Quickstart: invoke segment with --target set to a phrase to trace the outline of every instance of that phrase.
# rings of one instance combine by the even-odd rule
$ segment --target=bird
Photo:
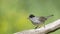
[[[44,28],[45,26],[45,24],[43,23],[45,23],[46,20],[51,17],[55,15],[51,15],[44,17],[45,16],[38,17],[32,14],[30,14],[28,18],[32,23],[32,24],[36,26],[34,29],[36,29],[40,26],[38,25],[44,24],[44,25]]]

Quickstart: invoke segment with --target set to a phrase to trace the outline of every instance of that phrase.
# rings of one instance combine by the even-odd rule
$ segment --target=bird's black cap
[[[31,18],[36,17],[32,14],[31,13],[29,17]]]

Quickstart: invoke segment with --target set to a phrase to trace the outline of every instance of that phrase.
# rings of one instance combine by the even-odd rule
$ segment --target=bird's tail
[[[46,17],[47,19],[55,15],[51,15]]]

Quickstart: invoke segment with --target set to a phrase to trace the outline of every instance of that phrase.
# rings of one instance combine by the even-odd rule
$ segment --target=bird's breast
[[[31,21],[34,23],[42,23],[38,20],[40,19],[35,17],[30,19],[32,20]]]

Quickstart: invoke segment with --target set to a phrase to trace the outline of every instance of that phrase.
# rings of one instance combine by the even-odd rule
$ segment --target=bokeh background
[[[33,14],[37,16],[47,16],[53,14],[54,16],[50,18],[46,21],[46,25],[47,24],[56,20],[60,18],[60,0],[0,0],[0,34],[13,34],[13,33],[25,30],[32,29],[34,28],[34,25],[27,19],[29,15],[29,14]],[[58,30],[52,33],[50,34],[60,34],[60,30]]]

